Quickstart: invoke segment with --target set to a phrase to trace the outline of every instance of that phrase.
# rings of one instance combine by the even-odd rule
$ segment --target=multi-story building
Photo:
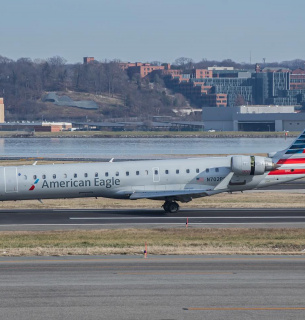
[[[237,98],[240,96],[244,100],[244,104],[252,104],[252,87],[251,78],[214,78],[210,79],[206,79],[205,84],[206,85],[212,86],[211,92],[215,94],[227,94],[227,106],[236,106],[237,102]]]
[[[148,63],[143,63],[139,62],[133,63],[127,62],[129,63],[120,63],[120,67],[124,70],[127,70],[129,77],[131,77],[135,74],[139,74],[141,78],[143,78],[147,76],[153,72],[153,71],[162,70],[168,68],[169,64],[167,64],[160,66],[154,66]]]
[[[279,91],[282,90],[289,90],[290,88],[290,75],[289,71],[274,71],[270,72],[267,72],[269,85],[268,84],[269,92],[269,96],[270,98],[279,96]]]
[[[254,101],[256,104],[281,105],[296,105],[301,100],[296,97],[297,93],[295,94],[290,92],[291,77],[289,69],[270,68],[266,68],[261,71],[257,66],[256,71],[252,76],[253,80]]]
[[[202,94],[199,99],[203,106],[216,107],[226,107],[227,105],[227,96],[229,95],[225,94],[221,93],[222,94]]]
[[[255,104],[259,105],[263,105],[267,104],[267,100],[269,97],[269,89],[268,74],[266,73],[258,72],[253,74],[253,99]]]
[[[92,63],[95,61],[94,57],[84,57],[83,60],[83,64],[87,64]]]
[[[305,89],[305,70],[298,68],[300,69],[293,70],[290,75],[290,89],[292,90],[296,90]]]
[[[192,78],[199,79],[208,78],[212,78],[213,76],[213,72],[212,70],[202,69],[193,69],[190,71],[191,77]]]
[[[159,72],[163,77],[167,86],[171,87],[175,91],[182,93],[193,102],[203,107],[210,106],[226,106],[231,107],[239,105],[248,105],[254,103],[260,105],[295,105],[305,103],[305,70],[299,69],[293,71],[283,68],[264,68],[262,71],[258,63],[255,67],[255,73],[250,70],[238,70],[231,67],[210,67],[207,69],[193,69],[186,71],[179,69],[171,69],[170,64],[164,64],[161,66],[153,66],[147,63],[137,63],[120,63],[121,67],[126,70],[130,76],[137,73],[143,78],[155,72]]]

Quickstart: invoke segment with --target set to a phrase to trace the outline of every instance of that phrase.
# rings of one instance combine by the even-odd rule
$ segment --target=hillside
[[[58,106],[51,102],[46,102],[40,101],[41,106],[43,111],[41,117],[45,120],[69,120],[88,121],[86,120],[95,121],[101,121],[110,116],[108,115],[114,115],[120,112],[124,107],[124,101],[118,96],[110,97],[102,95],[96,95],[89,93],[83,93],[71,91],[64,92],[60,91],[56,93],[60,96],[64,95],[68,96],[75,101],[88,100],[95,101],[99,106],[98,110],[89,110],[76,107]]]
[[[60,57],[55,57],[45,60],[34,61],[24,58],[14,61],[0,56],[0,87],[4,93],[5,111],[6,121],[25,120],[31,121],[38,120],[76,120],[83,121],[87,119],[98,121],[103,119],[136,117],[144,120],[156,115],[174,115],[172,110],[182,108],[186,105],[186,99],[180,94],[171,93],[167,91],[162,79],[157,76],[152,79],[141,79],[137,74],[131,77],[121,68],[119,63],[114,61],[106,62],[96,62],[88,64],[82,64],[67,65],[64,59]],[[84,100],[94,100],[98,106],[98,110],[87,110],[74,107],[57,106],[49,102],[43,102],[43,97],[48,93],[55,93],[60,96],[66,95],[67,97],[77,101]]]

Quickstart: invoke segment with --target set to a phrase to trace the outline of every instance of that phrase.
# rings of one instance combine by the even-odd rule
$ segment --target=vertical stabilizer
[[[282,165],[287,165],[287,164],[291,165],[293,164],[297,166],[297,165],[301,165],[305,166],[305,129],[299,136],[298,138],[293,141],[293,142],[287,149],[277,152],[273,158],[276,162],[277,164]]]

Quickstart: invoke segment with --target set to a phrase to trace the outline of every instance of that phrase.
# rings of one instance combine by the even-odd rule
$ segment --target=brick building
[[[292,71],[286,68],[275,68],[269,67],[262,70],[258,64],[256,64],[255,70],[238,70],[231,67],[210,67],[207,69],[192,69],[188,70],[172,69],[170,64],[164,64],[161,66],[153,66],[148,63],[137,63],[120,63],[121,68],[127,71],[130,77],[137,73],[143,78],[156,72],[163,76],[164,81],[169,88],[184,95],[193,102],[202,107],[212,107],[227,106],[231,107],[242,104],[248,105],[253,103],[263,105],[291,105],[304,104],[305,100],[305,72],[302,68]]]
[[[300,69],[293,70],[290,75],[290,89],[292,90],[296,90],[305,89],[305,70],[298,68]]]
[[[213,72],[212,70],[204,69],[192,69],[191,72],[191,77],[196,79],[211,78],[213,77]]]
[[[124,70],[126,70],[129,76],[130,77],[131,77],[135,74],[139,74],[141,78],[143,78],[150,74],[154,71],[161,70],[165,70],[166,66],[162,65],[163,66],[154,66],[148,63],[143,63],[139,62],[133,63],[127,62],[129,63],[120,63],[120,67]]]
[[[84,57],[83,60],[83,64],[87,64],[92,63],[95,61],[94,57]]]
[[[37,132],[55,132],[68,131],[72,129],[72,123],[60,122],[43,122],[41,123],[43,124],[34,126],[34,130]]]

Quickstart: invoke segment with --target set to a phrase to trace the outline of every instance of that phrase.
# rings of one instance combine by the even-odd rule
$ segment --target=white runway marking
[[[235,211],[237,212],[242,211],[263,211],[278,212],[289,211],[289,210],[305,212],[305,208],[255,208],[251,209],[247,208],[191,208],[185,209],[185,208],[180,210],[183,212],[192,211],[226,211],[230,212]],[[111,211],[117,212],[121,212],[132,211],[133,209],[93,209],[87,208],[89,209],[52,209],[53,212],[106,212]],[[160,212],[160,208],[152,208],[134,209],[135,213],[136,212],[143,211],[156,211]]]
[[[94,217],[69,217],[70,220],[124,220],[157,220],[178,219],[185,220],[188,218],[186,217],[125,217]],[[301,218],[305,219],[305,215],[304,217],[300,216],[286,216],[278,217],[272,216],[268,217],[260,217],[256,216],[252,217],[218,217],[210,216],[212,217],[188,217],[189,220],[194,219],[297,219]]]

